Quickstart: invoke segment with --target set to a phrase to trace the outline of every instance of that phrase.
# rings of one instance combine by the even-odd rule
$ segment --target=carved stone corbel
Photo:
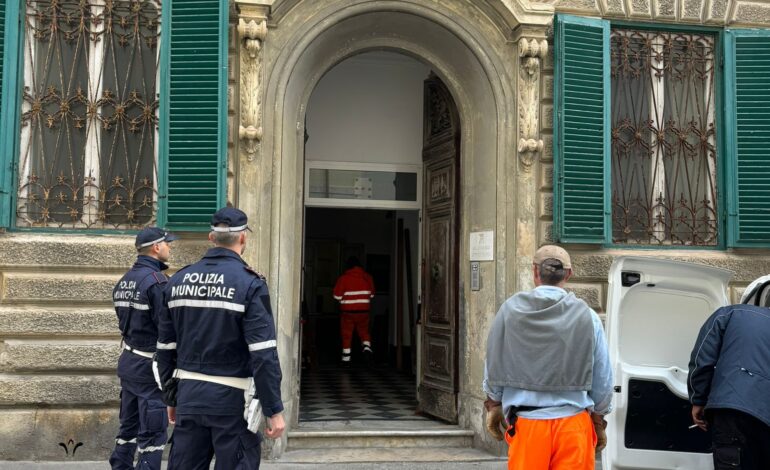
[[[543,142],[540,136],[539,112],[540,106],[540,76],[542,61],[548,54],[548,42],[543,39],[536,39],[520,38],[518,43],[520,63],[518,85],[519,97],[519,130],[518,151],[520,164],[524,171],[530,171],[535,160],[541,153],[543,149]]]
[[[268,31],[266,18],[259,9],[257,17],[251,16],[245,16],[242,12],[237,29],[239,41],[240,71],[240,118],[238,135],[242,144],[241,148],[248,161],[253,161],[257,156],[263,135],[261,124],[262,74],[262,47]]]

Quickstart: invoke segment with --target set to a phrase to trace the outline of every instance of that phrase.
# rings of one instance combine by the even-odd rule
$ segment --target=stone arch
[[[369,50],[387,50],[406,54],[430,65],[446,84],[457,104],[462,126],[461,164],[463,169],[461,213],[467,214],[461,223],[461,260],[467,259],[467,232],[485,227],[504,235],[508,226],[509,240],[498,238],[496,262],[488,274],[495,287],[475,300],[493,309],[503,296],[506,276],[513,277],[512,262],[506,260],[505,251],[514,236],[515,207],[505,203],[512,193],[511,177],[516,171],[514,142],[516,65],[515,46],[509,43],[499,27],[469,2],[449,1],[430,9],[411,1],[359,1],[304,2],[287,12],[270,32],[264,50],[265,64],[261,154],[256,171],[239,171],[239,188],[257,184],[259,190],[250,194],[240,190],[239,205],[255,207],[248,213],[259,218],[257,240],[247,254],[261,266],[268,264],[279,336],[279,351],[285,376],[283,393],[290,411],[290,422],[296,422],[298,330],[301,266],[304,157],[303,144],[305,107],[315,86],[324,74],[344,59]],[[485,326],[464,325],[461,320],[461,377],[465,343],[481,344],[480,335],[486,332]],[[460,313],[474,308],[470,301],[461,298]],[[461,285],[467,276],[466,269],[461,269]],[[256,194],[259,200],[244,200]]]

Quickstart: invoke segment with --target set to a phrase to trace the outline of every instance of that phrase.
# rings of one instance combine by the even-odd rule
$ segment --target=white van
[[[603,470],[675,469],[680,470],[713,470],[710,435],[697,428],[689,428],[692,424],[687,386],[688,362],[700,328],[716,309],[728,304],[728,284],[734,273],[727,270],[696,264],[640,257],[618,257],[610,267],[606,328],[615,383],[612,412],[608,417],[608,444],[602,456]]]

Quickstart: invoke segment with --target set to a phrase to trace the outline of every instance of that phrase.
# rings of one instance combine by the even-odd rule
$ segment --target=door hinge
[[[613,389],[615,393],[621,393],[622,389],[621,386],[614,386],[614,389]]]

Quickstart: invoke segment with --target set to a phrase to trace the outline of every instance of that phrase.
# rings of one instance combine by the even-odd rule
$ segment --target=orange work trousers
[[[512,439],[506,432],[505,439],[509,445],[508,470],[595,470],[595,448],[597,440],[589,413],[585,411],[577,415],[564,418],[540,420],[534,419],[518,418],[515,425],[515,434]]]
[[[342,312],[340,319],[340,326],[342,342],[342,349],[351,349],[353,331],[356,330],[361,341],[370,341],[369,328],[369,313],[346,313]]]

